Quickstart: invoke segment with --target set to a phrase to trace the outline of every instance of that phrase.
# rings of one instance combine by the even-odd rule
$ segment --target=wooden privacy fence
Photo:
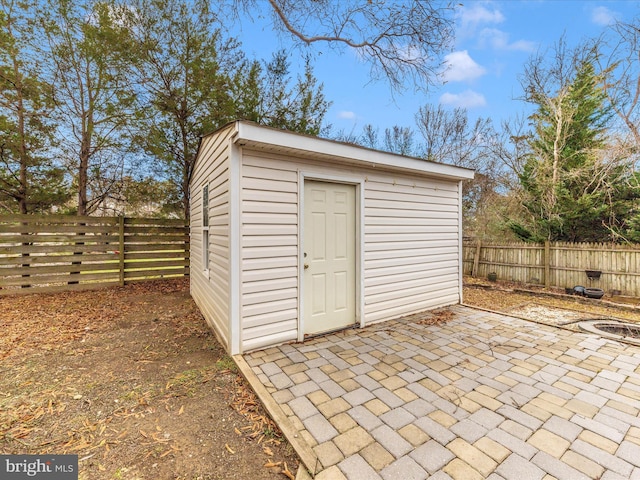
[[[180,220],[110,217],[96,217],[49,215],[10,215],[0,217],[0,294],[23,293],[92,288],[109,285],[123,285],[128,282],[189,275],[189,228]]]
[[[519,243],[465,243],[463,249],[464,274],[486,278],[489,273],[496,272],[498,280],[540,285],[551,287],[569,288],[577,285],[600,288],[608,293],[621,295],[640,296],[640,245],[617,245],[598,243],[577,243],[547,242],[543,244]],[[592,272],[588,277],[586,271]]]

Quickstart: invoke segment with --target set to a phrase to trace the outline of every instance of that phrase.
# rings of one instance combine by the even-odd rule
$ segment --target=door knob
[[[304,264],[304,269],[308,269],[309,267],[309,265],[308,264]]]

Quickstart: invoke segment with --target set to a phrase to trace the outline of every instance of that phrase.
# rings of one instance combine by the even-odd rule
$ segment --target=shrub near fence
[[[622,245],[595,243],[579,243],[547,242],[543,244],[521,243],[463,243],[463,260],[464,274],[486,278],[490,272],[496,272],[498,279],[515,282],[542,285],[548,287],[570,288],[577,285],[600,288],[606,292],[632,296],[640,296],[640,245]],[[585,274],[587,270],[600,272],[599,278],[591,278]]]
[[[115,217],[90,217],[51,215],[10,215],[0,217],[0,294],[23,293],[93,288],[110,285],[123,285],[128,282],[189,275],[189,227],[181,220],[152,219]]]

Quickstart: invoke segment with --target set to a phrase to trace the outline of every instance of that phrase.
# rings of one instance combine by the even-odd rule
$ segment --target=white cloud
[[[416,60],[420,57],[421,53],[420,49],[416,47],[411,45],[407,45],[407,46],[399,50],[399,55],[403,60],[407,61],[411,61]]]
[[[444,71],[442,73],[443,80],[447,82],[466,81],[472,80],[485,74],[486,70],[471,58],[467,50],[453,52],[445,56],[444,61],[446,66]]]
[[[470,108],[486,106],[486,100],[483,95],[470,90],[467,90],[458,94],[455,94],[447,92],[442,95],[439,100],[440,104],[446,105],[450,105],[454,107]]]
[[[591,20],[596,24],[602,26],[607,26],[612,24],[616,22],[618,15],[619,14],[604,6],[600,6],[594,8],[591,13]]]
[[[488,8],[479,3],[475,3],[470,7],[463,6],[458,10],[459,26],[458,34],[463,36],[470,35],[477,29],[478,25],[485,24],[497,24],[502,23],[505,19],[504,15],[496,8]]]
[[[343,119],[352,120],[356,118],[356,116],[355,112],[349,111],[341,111],[337,113],[338,118]]]
[[[485,28],[479,33],[480,41],[480,45],[483,46],[487,45],[494,49],[499,50],[521,51],[528,52],[533,52],[536,48],[536,43],[524,40],[519,40],[512,43],[509,42],[509,34],[501,30],[492,28]]]

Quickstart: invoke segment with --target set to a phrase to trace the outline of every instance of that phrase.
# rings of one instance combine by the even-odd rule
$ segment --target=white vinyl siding
[[[229,306],[230,291],[229,280],[230,269],[229,258],[229,198],[229,138],[225,135],[205,137],[202,142],[191,185],[192,196],[191,201],[191,237],[192,241],[191,252],[192,273],[191,277],[191,293],[210,326],[214,328],[223,344],[228,348],[230,331]],[[203,186],[208,185],[209,204],[208,221],[208,275],[203,274],[206,270],[203,240],[205,236],[202,200]]]
[[[458,248],[459,224],[459,205],[458,184],[432,179],[417,179],[412,177],[394,175],[387,177],[379,174],[368,178],[365,194],[365,318],[367,323],[384,320],[444,305],[457,303],[459,296],[459,252]]]
[[[357,177],[364,179],[364,323],[368,324],[435,307],[457,303],[459,292],[458,214],[459,206],[458,183],[366,169],[359,169],[309,160],[278,157],[268,154],[244,151],[242,181],[242,328],[243,349],[248,350],[295,339],[297,334],[298,305],[297,182],[299,169],[309,174]]]
[[[210,251],[209,232],[209,186],[206,182],[202,189],[202,230],[202,256],[203,270],[208,278],[209,272]]]
[[[191,295],[229,353],[240,353],[300,339],[301,271],[300,261],[303,223],[299,217],[304,179],[357,185],[356,296],[358,320],[364,325],[459,302],[461,293],[460,247],[461,231],[460,180],[473,177],[468,170],[408,158],[267,128],[244,122],[235,122],[202,139],[191,183]],[[202,192],[206,183],[209,191],[208,276],[203,273],[205,267]]]
[[[244,152],[242,171],[241,232],[242,244],[241,258],[242,274],[241,336],[243,349],[249,350],[297,339],[298,311],[297,259],[298,253],[298,197],[297,174],[290,164],[280,165],[272,164],[264,158],[254,157],[252,153]]]

